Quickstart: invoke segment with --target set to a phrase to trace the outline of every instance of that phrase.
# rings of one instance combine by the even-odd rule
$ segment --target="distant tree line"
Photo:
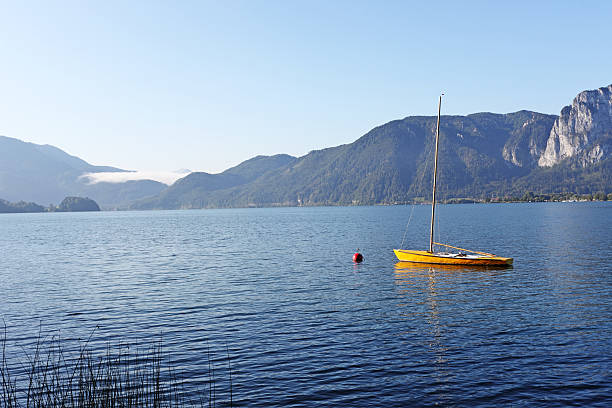
[[[92,199],[80,197],[67,197],[58,205],[51,204],[47,207],[31,202],[20,201],[16,203],[13,203],[6,200],[0,199],[0,213],[30,213],[53,212],[69,212],[92,211],[100,211],[98,204]]]
[[[467,203],[484,202],[488,203],[503,202],[552,202],[575,201],[612,201],[612,193],[597,192],[593,194],[582,194],[566,192],[562,193],[546,194],[540,194],[529,191],[520,196],[515,196],[509,195],[500,197],[496,196],[493,196],[482,199],[483,198],[450,198],[442,202],[451,204],[458,203]]]

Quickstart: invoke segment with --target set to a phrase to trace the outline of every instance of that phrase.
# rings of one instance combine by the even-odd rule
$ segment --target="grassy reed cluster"
[[[192,393],[187,391],[184,382],[163,356],[161,339],[144,352],[138,350],[132,351],[128,345],[122,344],[115,346],[107,345],[104,353],[95,355],[89,346],[91,338],[71,352],[66,351],[59,336],[49,339],[39,336],[33,352],[23,351],[24,359],[16,362],[7,356],[6,327],[0,342],[1,347],[0,376],[0,408],[24,407],[28,408],[57,407],[115,407],[119,408],[142,407],[164,408],[195,406],[205,407],[232,406],[231,365],[228,352],[227,360],[229,371],[229,400],[218,404],[215,384],[214,369],[208,352],[208,389],[194,397]]]

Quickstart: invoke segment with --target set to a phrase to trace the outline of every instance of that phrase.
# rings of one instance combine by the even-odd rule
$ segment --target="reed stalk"
[[[64,407],[87,408],[99,407],[108,408],[129,408],[144,407],[149,408],[214,407],[218,404],[233,407],[231,362],[227,345],[227,362],[229,370],[229,401],[217,401],[217,389],[210,348],[207,344],[208,370],[208,389],[195,393],[187,390],[185,381],[179,376],[162,349],[161,339],[144,351],[123,343],[117,345],[107,344],[104,353],[95,353],[90,346],[92,337],[79,345],[76,352],[66,350],[66,344],[59,335],[48,338],[39,333],[33,352],[23,351],[23,358],[19,361],[7,352],[6,324],[0,341],[0,408],[55,408]]]

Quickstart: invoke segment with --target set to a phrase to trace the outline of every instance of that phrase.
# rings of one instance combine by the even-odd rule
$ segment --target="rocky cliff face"
[[[519,122],[513,127],[509,137],[502,150],[502,156],[505,161],[519,167],[529,169],[537,167],[538,161],[545,149],[549,134],[556,117],[551,115],[545,115],[534,112],[523,111],[513,114],[518,117],[522,113],[521,117],[522,124]]]
[[[568,158],[573,158],[583,167],[599,162],[609,156],[612,149],[612,85],[594,90],[582,92],[576,96],[571,106],[567,106],[562,109],[560,117],[556,120],[551,131],[544,151],[538,161],[539,167],[550,167]]]

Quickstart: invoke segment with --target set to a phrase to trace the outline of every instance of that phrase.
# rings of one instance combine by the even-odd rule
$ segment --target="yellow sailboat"
[[[394,249],[395,254],[398,259],[403,262],[410,262],[430,264],[455,265],[486,266],[501,265],[512,265],[514,258],[501,257],[488,253],[469,250],[445,244],[438,243],[433,241],[436,197],[436,192],[437,170],[441,104],[442,94],[439,98],[439,102],[435,144],[432,205],[430,236],[429,250],[420,250]],[[434,252],[434,245],[445,247],[460,252]]]

